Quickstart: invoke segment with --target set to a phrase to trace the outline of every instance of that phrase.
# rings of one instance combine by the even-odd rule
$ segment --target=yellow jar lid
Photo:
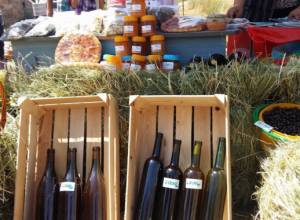
[[[142,16],[141,19],[142,22],[152,21],[156,21],[156,17],[153,15],[144,15],[146,16]]]
[[[148,61],[151,62],[155,62],[162,61],[162,56],[160,55],[148,55],[147,58]]]
[[[137,22],[138,20],[138,18],[134,16],[124,16],[124,21],[127,22]]]
[[[124,42],[128,42],[129,41],[128,37],[124,36],[115,36],[114,41],[117,43]]]
[[[108,56],[106,61],[110,63],[116,64],[121,63],[121,57],[116,55],[117,56],[111,55],[113,56]]]
[[[141,43],[146,42],[146,38],[144,37],[138,36],[136,36],[132,38],[132,41],[135,42],[143,42]]]
[[[132,61],[145,62],[146,62],[146,57],[145,56],[137,55],[133,54],[135,55],[132,55]]]
[[[165,40],[165,36],[163,35],[153,35],[152,37],[151,35],[150,41],[164,41]]]

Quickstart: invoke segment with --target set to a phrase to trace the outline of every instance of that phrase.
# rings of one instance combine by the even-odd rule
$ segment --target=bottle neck
[[[179,162],[180,150],[181,145],[181,141],[179,140],[175,140],[174,143],[173,151],[172,153],[171,162],[170,164],[174,166],[178,166]]]
[[[225,156],[226,146],[226,139],[222,137],[220,139],[219,137],[219,141],[218,148],[216,158],[214,168],[224,169]]]
[[[163,135],[164,134],[158,133],[157,133],[154,147],[153,151],[152,156],[155,157],[159,158],[160,156],[161,146]]]
[[[46,171],[45,175],[48,176],[53,176],[53,175],[55,172],[55,150],[53,149],[48,149],[47,152],[47,158],[46,167]]]
[[[77,169],[76,158],[77,160],[76,155],[77,152],[76,149],[72,149],[68,151],[68,155],[67,170],[65,178],[67,178],[69,180],[75,180],[75,179],[78,175]]]
[[[96,173],[100,172],[101,168],[100,165],[101,167],[100,162],[100,147],[94,147],[93,150],[92,166],[92,173]]]
[[[193,151],[192,160],[192,167],[200,167],[200,158],[201,154],[202,142],[198,141],[196,141],[195,144]]]

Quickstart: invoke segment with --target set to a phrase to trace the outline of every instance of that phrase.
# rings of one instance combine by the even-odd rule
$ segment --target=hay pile
[[[276,219],[281,220],[291,220],[300,219],[300,142],[296,142],[294,143],[283,143],[279,144],[277,149],[273,150],[268,158],[263,161],[261,166],[262,170],[261,174],[262,178],[262,185],[255,194],[259,205],[259,212],[257,215],[257,219],[264,220]]]
[[[230,98],[231,110],[230,115],[231,119],[232,169],[233,204],[236,209],[253,209],[253,201],[251,197],[257,183],[256,173],[259,166],[257,158],[261,153],[259,146],[259,141],[252,121],[251,114],[254,107],[270,99],[279,102],[300,102],[300,91],[298,87],[300,80],[300,70],[298,61],[294,61],[283,68],[258,61],[247,64],[236,64],[215,68],[211,68],[203,64],[196,66],[187,74],[178,72],[167,75],[161,73],[151,74],[143,72],[135,73],[113,73],[100,71],[96,69],[89,69],[59,66],[46,69],[41,69],[27,76],[21,68],[9,68],[8,73],[8,90],[13,110],[18,97],[25,95],[30,97],[43,96],[65,96],[94,94],[104,92],[114,95],[118,99],[120,116],[121,178],[122,202],[124,202],[127,150],[128,120],[129,111],[128,102],[129,95],[138,94],[156,95],[161,94],[166,95],[185,94],[200,95],[220,93],[228,94]]]

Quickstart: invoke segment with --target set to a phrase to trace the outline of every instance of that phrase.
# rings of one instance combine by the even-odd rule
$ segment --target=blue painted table
[[[180,56],[182,64],[187,64],[190,59],[197,55],[206,58],[215,53],[226,54],[226,36],[237,33],[237,30],[227,30],[222,32],[212,31],[208,31],[185,33],[163,33],[166,38],[166,54],[175,54]],[[14,53],[14,59],[22,62],[27,68],[36,65],[40,61],[47,62],[47,64],[52,64],[56,47],[60,38],[58,37],[38,37],[34,38],[28,38],[12,41],[12,45]],[[109,37],[105,38],[99,37],[102,45],[102,54],[114,54],[114,45],[113,38]]]

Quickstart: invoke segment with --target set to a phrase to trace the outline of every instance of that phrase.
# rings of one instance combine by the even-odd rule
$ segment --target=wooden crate
[[[226,137],[227,143],[226,159],[225,166],[227,182],[227,194],[223,217],[224,220],[232,220],[231,183],[231,173],[229,131],[229,104],[227,96],[223,95],[213,95],[211,96],[130,96],[130,119],[127,174],[126,203],[125,208],[125,220],[133,220],[136,204],[137,195],[143,167],[145,161],[152,153],[155,137],[156,130],[164,134],[164,140],[162,146],[161,157],[165,167],[170,161],[173,145],[173,138],[182,140],[180,159],[180,167],[183,171],[191,164],[192,140],[193,135],[195,140],[201,140],[203,144],[200,167],[206,176],[211,167],[216,154],[218,139],[221,136]],[[174,129],[175,125],[174,120],[174,107],[176,107],[176,128]]]
[[[87,179],[91,167],[93,146],[101,146],[101,139],[104,139],[103,155],[104,159],[103,166],[107,198],[107,211],[109,220],[120,220],[119,198],[119,144],[117,103],[111,95],[105,94],[100,94],[95,96],[33,99],[23,98],[20,101],[20,130],[18,146],[18,153],[15,197],[14,220],[30,220],[34,219],[35,211],[35,202],[37,186],[43,174],[45,166],[47,149],[51,144],[52,122],[54,119],[53,136],[53,146],[55,149],[55,167],[59,180],[63,179],[66,169],[66,160],[68,146],[77,148],[77,165],[80,176],[82,177],[84,172],[84,152],[86,152],[86,166],[85,170]],[[86,150],[84,150],[84,127],[85,116],[87,121],[86,128]]]

